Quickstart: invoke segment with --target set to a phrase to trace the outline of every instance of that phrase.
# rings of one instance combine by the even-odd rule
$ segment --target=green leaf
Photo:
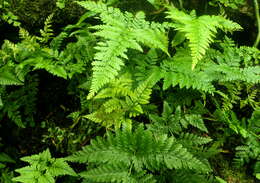
[[[220,183],[227,183],[225,180],[217,176],[215,176],[216,180]]]
[[[4,153],[0,153],[0,162],[14,163],[16,162],[11,158],[11,157]]]
[[[182,43],[186,38],[184,33],[183,33],[179,31],[178,31],[174,37],[171,44],[173,48],[174,47],[175,47]]]

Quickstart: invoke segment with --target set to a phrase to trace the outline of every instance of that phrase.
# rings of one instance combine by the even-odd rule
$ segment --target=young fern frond
[[[34,155],[21,158],[21,160],[29,163],[31,165],[18,169],[16,169],[16,172],[20,173],[20,176],[13,178],[12,180],[16,182],[27,183],[55,183],[55,177],[62,175],[69,175],[76,176],[76,174],[74,171],[63,158],[56,159],[51,157],[50,151],[48,149],[43,152],[38,154],[39,155]]]
[[[42,37],[36,37],[41,41],[39,42],[46,43],[51,39],[51,38],[54,34],[53,35],[53,30],[51,29],[52,21],[54,14],[52,14],[48,16],[44,23],[44,28],[40,30],[41,36]]]
[[[103,99],[102,103],[96,111],[90,114],[83,116],[95,122],[100,123],[105,126],[109,127],[114,125],[116,129],[121,127],[122,124],[131,123],[130,118],[137,116],[143,113],[142,105],[148,104],[152,90],[151,88],[155,85],[156,81],[151,75],[148,79],[138,84],[136,88],[133,87],[133,80],[131,79],[131,75],[127,74],[123,74],[120,78],[115,79],[109,83],[107,87],[102,90],[101,89],[93,99],[97,101]]]
[[[189,41],[189,46],[191,50],[192,64],[191,68],[194,69],[198,62],[202,59],[210,45],[210,43],[214,42],[215,35],[217,34],[217,28],[218,28],[224,31],[233,31],[242,29],[240,25],[224,18],[220,16],[211,16],[205,15],[197,17],[194,10],[190,15],[178,10],[177,8],[169,7],[167,12],[168,16],[166,16],[175,22],[170,25],[178,31],[183,32],[185,36]]]
[[[91,88],[89,93],[88,98],[92,98],[104,85],[108,83],[116,77],[124,64],[124,59],[128,59],[127,50],[131,48],[140,51],[142,51],[141,43],[147,46],[156,48],[160,49],[168,54],[167,39],[164,29],[162,25],[158,23],[150,22],[145,21],[145,17],[143,13],[139,13],[135,15],[128,12],[122,13],[119,9],[115,8],[109,7],[102,3],[96,3],[92,1],[87,1],[83,2],[78,2],[81,6],[94,12],[100,14],[101,21],[105,24],[91,27],[97,31],[95,35],[103,38],[96,46],[97,53],[95,55],[95,61],[92,63],[93,67],[93,76]]]

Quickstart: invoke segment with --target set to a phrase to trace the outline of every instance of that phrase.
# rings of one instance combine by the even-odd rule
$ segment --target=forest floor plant
[[[259,6],[257,0],[253,1],[258,30],[253,47],[239,45],[237,40],[232,40],[232,33],[248,28],[228,18],[227,13],[237,11],[241,8],[250,6],[247,1],[239,0],[233,1],[221,0],[204,1],[206,12],[213,11],[206,15],[201,9],[191,10],[199,4],[194,0],[187,1],[177,0],[147,0],[130,2],[125,0],[83,1],[58,0],[49,6],[56,6],[46,19],[42,29],[36,30],[26,30],[22,23],[29,19],[23,15],[19,18],[11,8],[16,2],[4,0],[0,7],[3,20],[19,29],[19,40],[13,41],[4,38],[0,53],[0,138],[0,181],[4,183],[20,182],[25,183],[53,183],[57,182],[72,183],[107,183],[111,182],[124,183],[218,183],[255,182],[260,180],[260,103],[259,99],[260,67],[260,52],[258,48],[260,32]],[[64,12],[69,3],[86,10],[75,23],[66,25],[61,29],[57,23],[57,16]],[[23,1],[18,7],[26,6]],[[219,7],[221,14],[215,13]],[[10,129],[10,133],[6,133],[5,128]],[[14,143],[19,143],[15,149]]]

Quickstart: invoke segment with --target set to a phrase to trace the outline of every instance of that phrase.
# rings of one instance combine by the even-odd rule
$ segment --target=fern
[[[178,134],[182,131],[183,127],[184,129],[188,127],[188,125],[194,126],[202,131],[207,132],[207,129],[203,121],[201,116],[196,114],[183,114],[183,113],[180,106],[177,107],[174,114],[173,115],[173,110],[166,101],[165,103],[164,101],[162,116],[160,117],[154,114],[149,115],[149,119],[150,118],[152,122],[149,126],[153,131],[160,132],[164,134]]]
[[[19,75],[19,71],[17,69],[16,71],[14,67],[6,66],[8,65],[1,67],[0,70],[0,85],[23,85],[24,80],[23,76],[26,74],[24,73],[21,75]],[[19,77],[20,76],[22,77]]]
[[[178,10],[177,8],[169,7],[167,12],[168,16],[166,17],[176,21],[172,25],[175,29],[179,31],[184,33],[186,38],[190,41],[189,46],[191,50],[192,62],[192,69],[194,69],[198,62],[202,59],[210,45],[214,40],[213,40],[217,32],[218,28],[225,31],[231,31],[240,30],[241,26],[235,23],[220,16],[212,16],[204,15],[197,18],[194,10],[190,15]]]
[[[51,25],[54,14],[52,14],[48,16],[44,23],[44,27],[42,31],[42,29],[40,30],[41,36],[41,37],[37,38],[41,41],[39,42],[46,43],[50,40],[53,35],[53,30],[51,29]]]
[[[80,173],[80,177],[81,176],[86,180],[91,180],[97,182],[114,182],[133,183],[155,183],[156,181],[151,174],[147,174],[145,171],[141,171],[135,174],[129,174],[129,168],[122,163],[121,165],[119,164],[115,166],[113,165],[104,165],[89,171]]]
[[[260,114],[259,110],[255,110],[257,111],[254,111],[251,117],[248,121],[246,128],[247,132],[248,130],[248,135],[245,140],[244,145],[236,147],[236,156],[234,160],[234,164],[238,167],[242,167],[252,159],[259,163],[260,159],[260,145],[259,141],[260,137],[259,138],[260,130]]]
[[[164,81],[163,88],[165,90],[169,88],[171,86],[175,87],[173,86],[179,85],[180,88],[184,88],[184,87],[188,89],[190,88],[202,91],[204,92],[213,93],[215,92],[215,88],[212,82],[212,80],[217,78],[211,75],[210,75],[198,68],[191,72],[189,66],[193,65],[192,64],[192,59],[190,56],[186,56],[190,53],[183,49],[181,49],[173,58],[166,60],[163,61],[161,65],[161,70],[163,74]]]
[[[164,78],[163,89],[165,90],[172,86],[179,85],[180,88],[190,88],[195,89],[199,91],[206,92],[212,94],[217,93],[229,99],[229,95],[225,94],[217,89],[221,85],[226,87],[230,93],[234,98],[238,98],[239,91],[237,86],[241,86],[248,85],[253,86],[259,83],[260,79],[259,78],[260,73],[259,66],[252,66],[247,64],[247,66],[243,66],[245,62],[249,63],[249,60],[245,61],[240,52],[239,54],[240,49],[229,47],[226,45],[222,45],[224,50],[224,51],[209,49],[208,52],[202,62],[199,63],[195,69],[191,72],[188,66],[192,66],[192,59],[189,55],[189,52],[183,48],[177,49],[177,52],[173,58],[167,59],[162,61],[160,68],[162,77]],[[252,61],[259,54],[259,50],[255,50],[251,54],[243,55]],[[232,87],[232,85],[236,85],[236,88]],[[242,46],[241,50],[245,49]],[[237,99],[235,100],[237,104]]]
[[[11,92],[3,92],[1,97],[2,97],[3,106],[4,106],[1,110],[1,111],[3,115],[0,119],[5,116],[6,116],[18,126],[23,128],[28,124],[32,125],[35,123],[34,120],[34,116],[36,113],[36,103],[38,91],[38,79],[36,75],[32,75],[34,76],[27,76],[25,84],[19,88]]]
[[[21,160],[29,163],[31,165],[18,169],[16,169],[16,172],[20,173],[20,176],[13,178],[13,181],[17,182],[28,183],[37,183],[35,182],[42,183],[55,183],[55,177],[62,175],[69,175],[76,176],[76,174],[74,171],[68,164],[65,160],[61,158],[57,159],[51,157],[50,151],[48,149],[37,155],[34,155],[21,158]]]
[[[67,158],[67,160],[75,162],[94,164],[98,168],[93,168],[81,174],[82,176],[86,175],[88,181],[98,180],[104,182],[112,182],[116,180],[119,182],[127,182],[123,180],[130,180],[132,174],[138,173],[147,170],[154,172],[163,168],[172,169],[188,169],[200,172],[207,172],[211,171],[209,167],[196,158],[172,138],[165,135],[153,135],[149,130],[144,130],[142,126],[133,131],[126,129],[119,131],[114,135],[109,133],[107,139],[97,138],[96,140],[92,140],[90,145],[83,148],[84,149]],[[123,173],[128,169],[128,174]],[[108,179],[104,176],[109,174]],[[98,179],[100,174],[102,179]],[[127,177],[123,177],[123,175],[127,175]],[[94,174],[94,172],[99,173],[99,174]]]
[[[124,59],[128,59],[126,52],[129,48],[138,50],[142,51],[141,43],[151,47],[158,48],[162,50],[167,53],[167,38],[165,35],[162,25],[158,23],[150,22],[145,21],[145,17],[143,13],[139,13],[135,15],[128,12],[123,13],[117,8],[108,7],[104,4],[100,3],[96,3],[92,1],[87,1],[83,2],[79,2],[80,5],[87,9],[99,14],[102,21],[105,24],[91,27],[98,31],[94,34],[104,39],[98,42],[96,49],[98,51],[95,55],[95,61],[92,63],[93,67],[93,76],[91,88],[88,97],[89,98],[93,97],[98,90],[116,77],[124,64]]]
[[[12,171],[8,169],[8,164],[14,164],[17,162],[8,155],[6,153],[0,152],[0,181],[4,183],[12,183],[13,172]]]
[[[239,9],[241,6],[246,4],[246,1],[244,0],[211,0],[209,4],[214,6],[218,6],[220,4],[225,5],[223,6],[228,7],[234,9]]]
[[[83,116],[95,122],[100,123],[105,126],[109,127],[114,125],[116,129],[120,128],[121,124],[131,124],[130,118],[137,116],[143,113],[142,105],[149,103],[150,96],[152,91],[151,89],[157,81],[154,81],[152,75],[146,80],[142,82],[135,88],[133,88],[133,81],[130,75],[126,73],[119,78],[111,81],[109,85],[98,93],[94,98],[95,101],[102,100],[101,104],[96,111],[90,114]]]

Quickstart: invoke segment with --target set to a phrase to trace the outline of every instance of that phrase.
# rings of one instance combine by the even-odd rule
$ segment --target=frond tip
[[[226,19],[220,16],[214,16],[204,15],[197,18],[194,11],[189,15],[177,9],[178,8],[168,7],[167,17],[175,21],[172,25],[176,30],[184,33],[186,38],[190,41],[189,46],[191,50],[191,55],[193,60],[192,65],[192,70],[194,69],[198,62],[202,59],[206,52],[209,47],[210,43],[214,42],[213,38],[214,39],[217,33],[217,28],[226,31],[234,31],[243,29],[239,24]]]

